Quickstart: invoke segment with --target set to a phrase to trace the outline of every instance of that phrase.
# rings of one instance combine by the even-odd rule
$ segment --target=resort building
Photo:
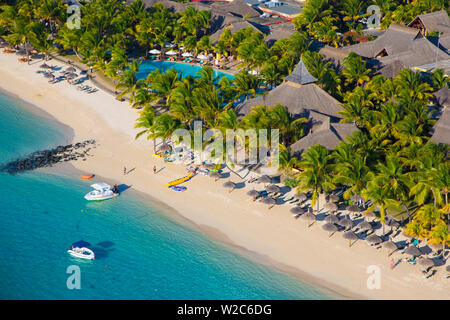
[[[420,29],[425,36],[429,35],[432,32],[446,33],[450,33],[450,18],[445,10],[424,14],[418,16],[412,21],[408,25],[408,27]]]
[[[219,40],[220,36],[224,31],[225,29],[229,29],[231,32],[233,34],[243,29],[245,29],[249,27],[253,29],[256,32],[262,32],[257,28],[250,22],[246,20],[241,19],[237,19],[239,20],[229,21],[226,25],[222,25],[222,27],[217,30],[217,31],[210,35],[210,37],[213,42],[213,43]]]
[[[308,134],[290,146],[291,150],[293,156],[300,157],[303,152],[307,152],[310,147],[318,144],[322,145],[330,150],[334,149],[337,145],[347,137],[352,135],[355,132],[359,130],[354,123],[331,123],[329,117],[325,117],[323,122],[315,128],[314,127],[310,130]]]
[[[432,132],[432,136],[430,140],[437,144],[445,144],[450,145],[450,108],[446,107],[448,108],[444,108],[439,120],[437,121],[433,127]]]
[[[293,117],[305,117],[312,120],[316,119],[321,120],[323,115],[329,117],[332,122],[336,122],[343,117],[338,114],[338,111],[342,110],[339,102],[325,91],[314,83],[318,80],[311,75],[304,64],[301,58],[300,61],[291,74],[286,77],[283,83],[267,93],[268,94],[247,100],[237,106],[237,115],[243,116],[249,113],[253,107],[261,105],[272,106],[279,103],[286,107]]]
[[[445,87],[437,91],[433,94],[433,99],[437,105],[445,108],[449,108],[450,106],[450,89],[447,87]]]

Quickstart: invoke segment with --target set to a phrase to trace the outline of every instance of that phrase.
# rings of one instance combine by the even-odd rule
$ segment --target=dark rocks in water
[[[10,174],[14,174],[22,171],[31,170],[44,167],[50,167],[60,162],[73,161],[83,158],[83,162],[90,149],[95,148],[95,143],[96,143],[94,139],[88,140],[74,144],[70,144],[65,146],[58,146],[55,148],[50,150],[36,151],[32,153],[23,159],[12,161],[0,167],[0,171],[5,172]],[[80,149],[77,151],[74,149]],[[85,148],[85,150],[80,150]]]

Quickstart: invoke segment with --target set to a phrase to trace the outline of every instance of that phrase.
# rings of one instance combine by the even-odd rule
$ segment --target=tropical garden
[[[345,200],[359,195],[372,202],[367,211],[378,209],[383,222],[387,214],[393,215],[393,208],[404,213],[408,232],[416,237],[443,244],[450,240],[448,228],[450,209],[448,201],[450,177],[449,146],[430,143],[430,130],[435,122],[430,104],[433,92],[448,85],[449,79],[439,69],[425,76],[407,69],[391,80],[374,74],[356,54],[347,55],[339,72],[317,52],[309,50],[314,40],[341,47],[352,40],[339,35],[349,31],[360,33],[368,2],[353,0],[338,1],[308,0],[301,15],[293,21],[298,30],[288,38],[278,40],[269,48],[262,33],[248,27],[232,34],[226,27],[215,43],[209,36],[211,13],[186,6],[186,11],[175,13],[158,3],[147,9],[140,0],[127,4],[116,0],[95,0],[82,4],[80,30],[67,27],[67,7],[62,0],[21,0],[0,2],[0,35],[12,46],[32,47],[44,54],[44,60],[55,52],[69,54],[113,80],[121,98],[127,98],[130,106],[141,111],[135,126],[141,130],[137,137],[168,140],[178,128],[193,131],[194,121],[200,121],[204,130],[213,129],[223,132],[228,129],[280,129],[280,170],[288,177],[289,184],[300,191],[312,192],[313,206],[318,202],[319,195],[343,187]],[[353,122],[361,129],[331,151],[320,145],[314,146],[299,159],[292,157],[289,146],[307,133],[307,118],[293,118],[284,105],[258,106],[245,116],[238,117],[235,106],[276,86],[296,67],[301,56],[311,75],[318,79],[316,84],[342,103],[342,122]],[[217,53],[238,59],[237,72],[233,77],[216,77],[212,68],[206,66],[195,76],[185,77],[174,69],[163,72],[156,70],[143,79],[137,77],[141,58],[145,59],[152,48],[159,48],[163,56],[167,43],[174,43],[191,52]],[[415,1],[375,0],[383,12],[382,27],[387,27],[391,22],[408,23],[418,14],[448,8],[448,2],[439,0]]]

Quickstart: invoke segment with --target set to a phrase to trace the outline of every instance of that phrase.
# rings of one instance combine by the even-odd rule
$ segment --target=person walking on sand
[[[153,168],[153,173],[156,174],[157,169],[155,164]]]
[[[390,260],[390,269],[393,270],[394,268],[394,260],[392,257]]]
[[[126,173],[126,167],[124,167],[123,172],[124,176]]]

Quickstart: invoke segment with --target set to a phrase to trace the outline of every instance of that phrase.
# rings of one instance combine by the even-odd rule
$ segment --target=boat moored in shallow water
[[[95,260],[95,255],[93,251],[92,250],[85,247],[77,247],[71,246],[71,248],[67,251],[71,256],[79,258],[91,260]]]
[[[112,189],[111,190],[111,186],[105,183],[95,183],[90,186],[96,190],[94,190],[85,195],[85,199],[90,201],[101,200],[105,200],[113,198],[119,196],[119,193],[116,186]]]

